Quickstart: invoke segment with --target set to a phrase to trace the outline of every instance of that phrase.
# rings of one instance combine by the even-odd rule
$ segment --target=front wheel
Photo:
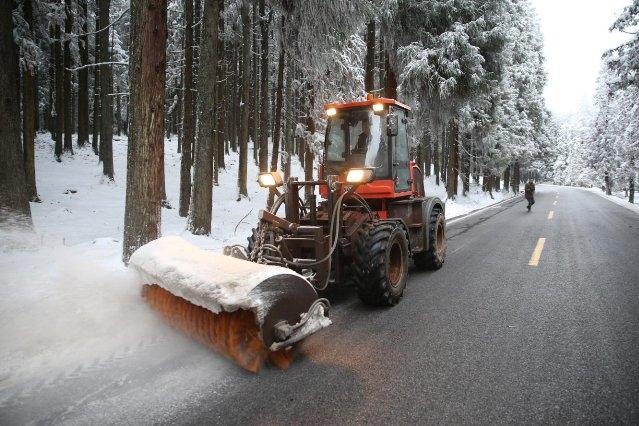
[[[434,209],[431,213],[428,225],[428,229],[429,249],[422,252],[413,254],[413,260],[416,267],[421,270],[436,270],[442,267],[445,259],[446,249],[446,226],[444,213],[438,209]]]
[[[402,226],[391,222],[375,222],[364,224],[360,230],[354,261],[354,269],[357,286],[357,291],[360,298],[365,304],[380,306],[391,306],[397,304],[403,295],[408,273],[408,243],[405,232]]]

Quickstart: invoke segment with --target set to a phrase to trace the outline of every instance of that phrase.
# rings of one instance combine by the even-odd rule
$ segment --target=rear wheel
[[[358,295],[363,302],[370,305],[385,306],[391,306],[397,304],[403,295],[406,284],[408,269],[408,243],[403,227],[391,222],[373,222],[363,225],[359,232],[353,266]]]
[[[413,254],[413,260],[416,267],[422,270],[436,270],[441,268],[445,260],[446,248],[446,237],[445,233],[446,229],[445,218],[444,213],[438,209],[434,209],[431,213],[428,228],[429,249],[422,252]]]

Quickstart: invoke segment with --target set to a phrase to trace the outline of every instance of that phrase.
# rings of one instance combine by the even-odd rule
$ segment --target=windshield
[[[385,178],[388,174],[388,151],[385,126],[385,122],[380,115],[375,114],[369,107],[363,109],[342,111],[329,119],[326,136],[326,168],[327,174],[339,174],[348,168],[361,167],[375,167],[375,176]]]

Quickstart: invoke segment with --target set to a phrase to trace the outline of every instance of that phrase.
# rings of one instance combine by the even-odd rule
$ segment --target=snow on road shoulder
[[[622,191],[611,194],[613,195],[608,195],[603,191],[599,188],[593,188],[579,188],[581,189],[598,195],[604,198],[630,210],[636,212],[634,213],[639,213],[639,197],[636,197],[637,199],[634,204],[629,203],[627,197],[624,196],[624,192]]]
[[[516,195],[511,192],[501,191],[494,191],[491,199],[490,195],[482,191],[481,183],[482,176],[479,184],[471,183],[469,191],[466,196],[460,195],[456,196],[455,199],[448,199],[444,183],[440,186],[436,185],[434,176],[430,176],[425,179],[425,190],[427,196],[436,196],[445,202],[446,218],[449,219],[465,215],[476,210],[484,208],[512,197]],[[462,194],[463,188],[460,180],[458,187],[458,194]]]

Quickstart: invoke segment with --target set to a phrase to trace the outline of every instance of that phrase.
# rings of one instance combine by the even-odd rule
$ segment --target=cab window
[[[395,190],[398,192],[406,191],[410,189],[409,178],[410,180],[409,161],[409,152],[407,132],[407,120],[406,113],[403,109],[393,108],[394,112],[398,117],[398,133],[393,142],[394,144],[392,152],[393,152],[393,177],[395,181]]]

